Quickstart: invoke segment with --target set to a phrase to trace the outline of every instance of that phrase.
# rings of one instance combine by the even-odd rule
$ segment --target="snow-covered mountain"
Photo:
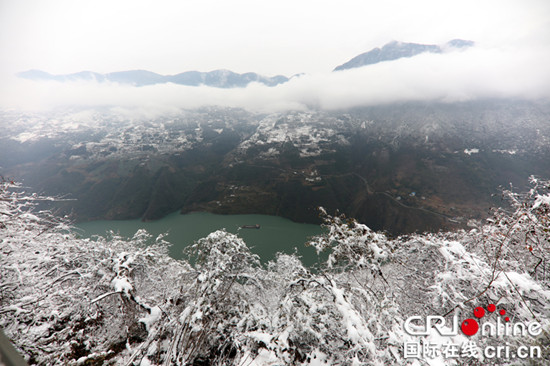
[[[450,48],[466,48],[474,45],[473,41],[454,39],[443,45],[431,45],[412,43],[399,42],[395,41],[389,43],[380,48],[375,48],[367,52],[361,54],[353,58],[347,62],[336,67],[333,71],[337,71],[360,67],[377,63],[411,57],[424,53],[441,53]]]
[[[513,101],[488,101],[456,104],[413,104],[372,107],[341,112],[293,111],[264,115],[236,109],[208,108],[153,117],[138,117],[115,109],[63,110],[40,113],[0,112],[0,118],[6,122],[0,136],[0,175],[21,179],[33,189],[55,195],[69,195],[79,200],[70,202],[70,209],[80,220],[136,218],[154,220],[177,210],[222,213],[261,213],[281,216],[300,222],[317,222],[318,218],[314,208],[320,205],[333,212],[337,209],[375,228],[400,233],[421,230],[433,230],[483,214],[493,203],[488,192],[495,193],[501,184],[521,185],[530,174],[545,176],[550,168],[550,130],[546,122],[550,105]]]
[[[167,83],[172,83],[191,86],[198,86],[202,85],[223,88],[230,88],[245,87],[252,82],[257,82],[269,86],[275,86],[287,82],[289,78],[282,75],[278,75],[271,77],[260,75],[256,73],[250,72],[242,74],[236,73],[229,70],[216,70],[208,72],[188,71],[174,75],[163,75],[145,70],[134,70],[115,72],[103,74],[90,71],[83,71],[71,74],[55,75],[39,70],[29,70],[17,74],[18,77],[33,80],[52,80],[61,82],[74,81],[84,81],[113,82],[138,86],[142,86]]]

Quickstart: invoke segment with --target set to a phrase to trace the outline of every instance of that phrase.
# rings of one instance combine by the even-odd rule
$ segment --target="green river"
[[[312,236],[322,233],[321,227],[317,225],[296,223],[280,217],[263,215],[217,215],[203,212],[193,213],[182,215],[177,212],[156,221],[150,222],[143,222],[139,219],[133,220],[115,220],[95,221],[77,224],[76,227],[81,229],[80,234],[85,237],[91,237],[95,235],[104,235],[111,230],[125,237],[132,237],[137,230],[143,228],[155,237],[162,233],[168,233],[165,239],[172,244],[169,251],[172,257],[178,259],[182,258],[182,251],[186,246],[216,230],[225,228],[229,232],[236,234],[241,237],[252,251],[260,256],[263,263],[275,258],[276,252],[292,253],[297,252],[302,258],[304,265],[311,266],[317,262],[317,254],[313,248],[305,246],[307,239]],[[245,229],[240,227],[244,225],[256,225],[260,225],[260,229]]]

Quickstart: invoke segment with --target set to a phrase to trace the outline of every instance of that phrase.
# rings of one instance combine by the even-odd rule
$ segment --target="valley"
[[[1,118],[8,122],[0,137],[0,164],[3,177],[19,180],[34,190],[71,199],[55,208],[79,222],[102,219],[129,219],[156,220],[178,209],[183,213],[203,211],[219,214],[262,214],[279,216],[303,223],[319,223],[317,206],[353,217],[375,229],[397,234],[465,227],[470,219],[482,219],[491,206],[500,204],[498,186],[512,184],[521,188],[531,174],[546,176],[550,170],[548,104],[506,100],[488,100],[462,103],[409,103],[335,111],[298,111],[264,114],[235,109],[213,107],[149,116],[138,115],[119,108],[73,109],[40,113],[3,111]]]

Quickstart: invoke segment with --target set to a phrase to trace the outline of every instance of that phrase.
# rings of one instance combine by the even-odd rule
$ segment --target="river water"
[[[132,237],[138,229],[144,228],[155,237],[162,233],[169,233],[164,239],[172,244],[169,251],[171,257],[178,259],[182,259],[182,251],[186,246],[216,230],[225,228],[229,232],[239,235],[253,252],[259,255],[263,263],[273,259],[278,251],[290,254],[296,251],[302,258],[304,265],[311,266],[317,262],[318,258],[314,248],[304,246],[308,238],[322,233],[322,229],[317,225],[295,223],[282,217],[263,215],[218,215],[201,212],[182,215],[177,212],[152,222],[143,222],[139,219],[133,220],[113,220],[95,221],[77,224],[76,227],[82,230],[81,235],[85,237],[91,237],[95,235],[104,235],[111,230],[125,237]],[[244,229],[239,227],[246,225],[256,225],[260,225],[260,229]]]

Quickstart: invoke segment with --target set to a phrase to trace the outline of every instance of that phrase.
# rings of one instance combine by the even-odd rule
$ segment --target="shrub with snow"
[[[263,265],[238,236],[218,230],[186,249],[187,260],[174,260],[167,255],[167,244],[161,236],[154,238],[141,229],[131,238],[122,238],[112,233],[94,240],[78,238],[66,220],[37,209],[38,201],[50,198],[25,193],[19,185],[5,181],[0,183],[0,325],[30,364],[51,365],[81,364],[172,365],[405,365],[481,365],[497,362],[536,365],[549,363],[550,295],[549,281],[550,211],[549,182],[532,178],[532,190],[526,193],[503,192],[512,204],[508,210],[498,209],[488,221],[468,231],[415,235],[391,239],[351,219],[324,213],[326,232],[308,242],[319,251],[328,251],[328,259],[314,271],[305,267],[295,255],[279,254],[274,261]],[[488,360],[481,351],[457,358],[448,358],[438,355],[405,358],[404,343],[418,340],[429,342],[443,338],[433,328],[420,337],[406,333],[402,325],[409,316],[439,315],[450,319],[455,313],[470,317],[473,308],[492,303],[505,308],[515,322],[539,322],[543,330],[538,337],[509,337],[505,342],[514,349],[523,345],[540,347],[542,357],[532,359]],[[474,340],[478,350],[503,343],[502,339],[487,337],[468,338],[461,334],[448,338],[458,342]]]

